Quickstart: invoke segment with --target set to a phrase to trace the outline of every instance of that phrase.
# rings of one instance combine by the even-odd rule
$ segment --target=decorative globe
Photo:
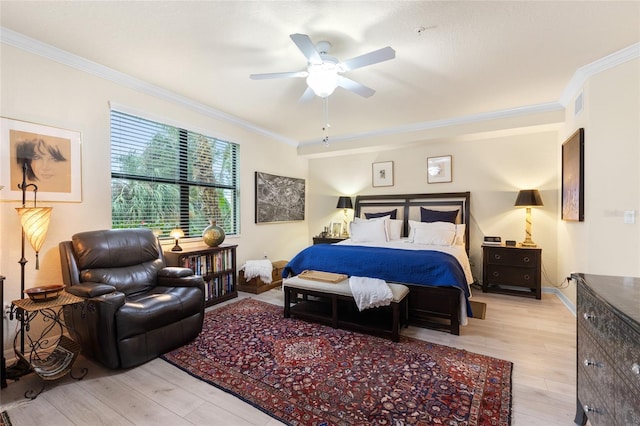
[[[225,237],[225,232],[221,227],[217,226],[215,221],[210,220],[210,225],[205,228],[202,235],[203,240],[207,245],[211,247],[215,247],[219,245],[224,241]]]

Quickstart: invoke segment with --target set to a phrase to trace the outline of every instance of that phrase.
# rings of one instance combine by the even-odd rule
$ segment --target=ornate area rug
[[[275,418],[292,425],[465,425],[509,425],[511,421],[511,362],[402,336],[399,343],[380,338],[283,317],[283,308],[251,299],[244,299],[206,313],[202,334],[190,343],[161,357],[192,375],[239,397]]]

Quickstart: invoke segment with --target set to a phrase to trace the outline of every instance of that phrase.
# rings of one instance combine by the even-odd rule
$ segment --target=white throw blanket
[[[266,284],[270,284],[272,281],[272,273],[273,267],[271,261],[267,259],[263,259],[259,260],[248,260],[241,268],[241,270],[244,270],[244,276],[247,281],[252,279],[258,277]]]
[[[393,294],[390,288],[384,280],[373,278],[352,276],[349,279],[350,288],[354,299],[360,311],[369,308],[381,306],[386,306],[390,305],[393,299]]]

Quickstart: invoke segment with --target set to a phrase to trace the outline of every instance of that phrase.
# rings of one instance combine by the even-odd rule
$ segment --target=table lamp
[[[525,240],[521,244],[522,247],[536,247],[536,244],[532,241],[531,224],[532,226],[531,215],[531,207],[543,206],[543,204],[539,191],[535,189],[528,189],[526,190],[520,190],[517,197],[515,204],[516,207],[526,207],[526,217]]]
[[[344,209],[344,214],[342,230],[342,237],[349,237],[348,228],[348,220],[347,209],[353,209],[352,201],[350,197],[344,196],[340,196],[337,204],[336,208],[340,208]]]

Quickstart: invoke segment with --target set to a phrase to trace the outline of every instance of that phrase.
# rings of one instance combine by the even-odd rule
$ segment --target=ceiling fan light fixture
[[[323,64],[315,65],[309,65],[308,70],[309,75],[306,80],[307,84],[317,96],[325,98],[331,95],[338,85],[338,76],[335,64],[324,62]]]

